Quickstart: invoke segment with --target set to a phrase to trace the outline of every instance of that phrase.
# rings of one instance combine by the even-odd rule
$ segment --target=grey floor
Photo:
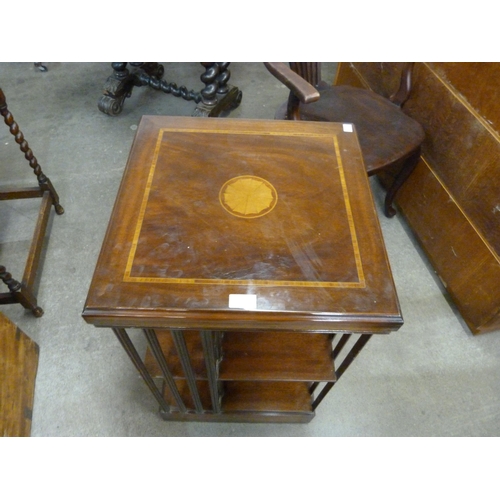
[[[373,338],[316,412],[316,416],[310,424],[234,424],[168,423],[159,418],[157,405],[111,332],[89,326],[80,318],[92,274],[136,127],[143,114],[190,115],[194,104],[145,88],[135,89],[118,118],[104,115],[96,107],[110,69],[109,63],[49,63],[45,74],[26,63],[0,63],[0,85],[6,94],[8,105],[39,162],[58,190],[66,214],[53,217],[37,297],[46,314],[37,320],[18,305],[2,306],[2,311],[41,346],[31,436],[497,436],[500,432],[500,331],[473,337],[461,320],[400,215],[391,220],[379,215],[406,325],[398,333]],[[275,109],[286,99],[287,91],[258,63],[232,63],[232,82],[244,92],[242,104],[229,118],[273,118]],[[38,209],[38,201],[2,201],[0,216],[0,261],[14,275],[21,276]],[[35,179],[7,127],[0,125],[0,185],[32,184]],[[165,63],[167,80],[185,83],[189,88],[200,89],[198,64]],[[324,79],[332,82],[336,64],[325,64]],[[376,182],[371,182],[377,207],[381,207],[382,193]]]

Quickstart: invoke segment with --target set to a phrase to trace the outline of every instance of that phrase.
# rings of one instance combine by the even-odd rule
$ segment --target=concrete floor
[[[37,297],[46,314],[36,320],[19,305],[2,306],[2,311],[41,346],[31,436],[497,436],[500,432],[500,332],[473,336],[461,320],[401,217],[388,220],[380,213],[380,220],[406,323],[399,332],[373,338],[316,412],[316,416],[310,424],[234,424],[168,423],[159,418],[157,405],[111,332],[87,325],[80,315],[137,124],[143,114],[190,115],[194,104],[145,88],[135,88],[119,117],[107,117],[96,108],[105,81],[111,72],[109,63],[49,63],[47,73],[38,72],[31,63],[0,63],[0,83],[12,112],[32,150],[59,193],[66,214],[53,217]],[[232,118],[273,118],[275,109],[286,99],[287,92],[260,63],[232,63],[232,82],[244,92],[241,106],[230,114]],[[39,201],[2,201],[0,216],[0,261],[15,276],[21,276],[38,209]],[[0,126],[0,181],[3,186],[10,184],[33,184],[35,178],[6,127]],[[188,88],[200,89],[198,64],[165,63],[167,80],[185,83]],[[325,64],[324,79],[332,82],[336,64]],[[378,209],[383,195],[376,181],[371,181]]]

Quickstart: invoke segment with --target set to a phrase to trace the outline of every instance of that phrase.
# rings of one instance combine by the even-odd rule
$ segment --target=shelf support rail
[[[217,342],[220,337],[220,332],[206,331],[200,331],[203,348],[205,361],[208,377],[212,405],[214,413],[221,413],[220,391],[219,390],[217,373],[219,356],[218,342]]]
[[[204,412],[204,411],[200,396],[196,382],[196,376],[190,360],[190,358],[183,333],[181,330],[171,330],[172,337],[181,363],[194,404],[196,413],[200,414]]]
[[[111,328],[136,368],[138,370],[144,381],[160,405],[163,412],[170,412],[170,408],[168,404],[164,399],[147,369],[145,365],[124,328]]]
[[[164,379],[169,388],[171,393],[177,404],[179,411],[183,412],[187,412],[187,409],[178,389],[173,376],[166,361],[154,330],[152,329],[144,329],[144,333],[148,342],[151,351],[155,358],[162,373]]]
[[[362,334],[345,357],[338,369],[335,371],[336,377],[336,381],[326,383],[322,390],[313,402],[312,406],[313,412],[331,389],[338,381],[342,375],[361,351],[371,337],[371,334]],[[338,357],[350,338],[351,338],[351,334],[343,334],[334,349],[332,355],[334,362]],[[311,395],[316,388],[318,384],[313,384],[311,387]]]

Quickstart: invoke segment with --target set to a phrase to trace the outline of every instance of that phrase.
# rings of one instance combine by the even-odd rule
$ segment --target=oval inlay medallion
[[[276,190],[271,183],[264,179],[259,177],[248,175],[235,177],[229,180],[222,186],[219,195],[220,202],[224,209],[234,216],[246,218],[253,218],[260,217],[267,214],[273,210],[276,205],[278,197]]]

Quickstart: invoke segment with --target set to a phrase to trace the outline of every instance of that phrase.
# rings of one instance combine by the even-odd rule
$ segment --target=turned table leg
[[[50,193],[56,213],[60,215],[64,213],[64,209],[59,202],[59,197],[49,178],[43,173],[42,169],[19,128],[18,124],[16,123],[12,114],[8,109],[5,96],[2,90],[0,88],[0,113],[9,129],[10,132],[15,138],[16,143],[19,144],[21,150],[25,155],[25,157],[37,178],[40,187],[42,191],[47,191]]]
[[[242,93],[238,88],[228,84],[230,78],[229,63],[224,63],[205,62],[201,63],[205,69],[200,78],[205,87],[200,92],[202,99],[194,111],[192,116],[216,117],[237,108],[241,102],[242,98]]]
[[[0,295],[0,303],[19,303],[26,309],[31,310],[31,311],[35,317],[41,317],[44,313],[43,309],[37,305],[37,301],[35,297],[28,288],[13,278],[9,272],[7,272],[5,266],[0,266],[0,278],[3,282],[8,287],[12,300],[5,300],[5,294]]]

